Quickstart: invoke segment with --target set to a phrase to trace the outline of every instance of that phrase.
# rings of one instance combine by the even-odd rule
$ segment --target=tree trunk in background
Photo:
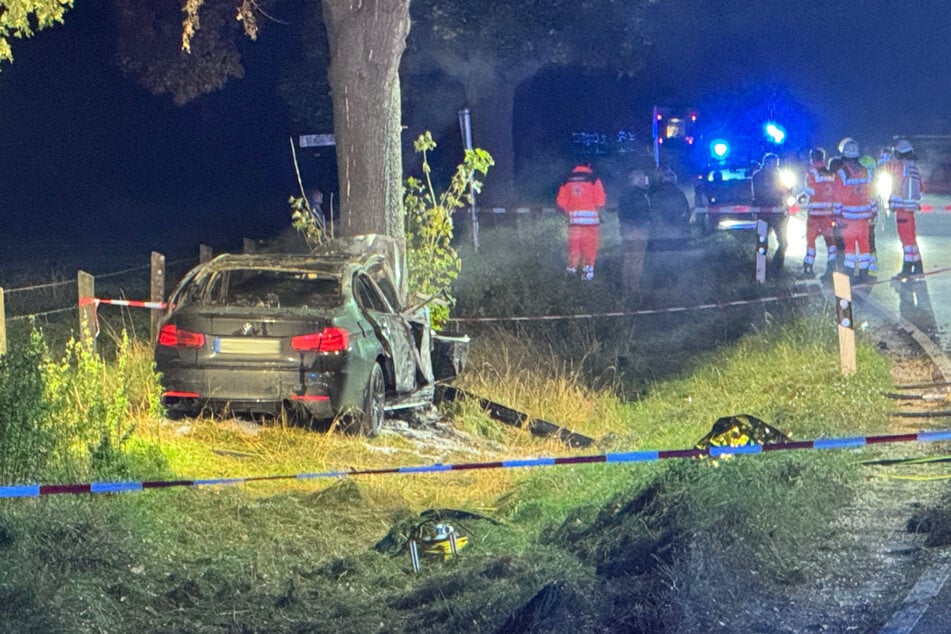
[[[323,0],[322,4],[330,51],[329,83],[331,87],[340,191],[340,221],[335,227],[339,236],[349,236],[367,233],[381,233],[404,241],[404,227],[402,215],[401,105],[398,69],[410,27],[409,0]]]
[[[467,100],[471,113],[472,122],[473,144],[489,152],[493,158],[495,163],[486,176],[482,193],[478,200],[481,205],[509,206],[518,204],[514,179],[513,115],[516,83],[505,82],[505,78],[497,77],[494,83],[489,84],[481,81],[466,84]]]

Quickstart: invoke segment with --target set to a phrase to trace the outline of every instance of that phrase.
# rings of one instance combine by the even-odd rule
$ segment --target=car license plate
[[[280,340],[273,338],[261,338],[249,337],[227,338],[220,337],[215,339],[215,343],[214,348],[216,353],[225,354],[264,355],[275,355],[280,353]]]

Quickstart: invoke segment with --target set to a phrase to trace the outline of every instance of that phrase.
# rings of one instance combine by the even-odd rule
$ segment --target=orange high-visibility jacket
[[[557,205],[568,215],[570,225],[596,225],[600,223],[599,211],[604,205],[606,201],[606,195],[601,180],[595,176],[590,168],[582,164],[573,169],[571,174],[564,184],[560,187],[556,201]]]
[[[840,212],[843,218],[855,220],[872,219],[877,213],[877,204],[873,191],[873,182],[874,172],[856,161],[846,161],[836,175],[835,187],[837,204],[841,205]]]
[[[835,190],[835,174],[823,168],[814,167],[806,173],[804,192],[809,196],[808,207],[808,215],[813,216],[833,216],[833,209],[836,201]]]

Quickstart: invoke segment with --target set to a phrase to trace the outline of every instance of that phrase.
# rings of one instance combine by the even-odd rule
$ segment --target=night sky
[[[115,38],[108,0],[79,0],[62,25],[14,43],[15,62],[0,71],[0,248],[24,235],[93,236],[106,240],[188,244],[225,242],[246,235],[269,235],[288,225],[287,197],[297,190],[287,137],[299,133],[275,90],[276,67],[292,52],[280,25],[268,25],[258,42],[242,44],[247,77],[182,108],[166,97],[154,97],[121,74],[112,62]],[[569,119],[573,124],[611,120],[627,101],[640,107],[652,101],[700,102],[702,96],[764,82],[782,86],[816,114],[811,142],[831,146],[844,134],[854,135],[862,142],[881,143],[895,134],[951,132],[951,80],[944,69],[951,57],[951,9],[944,0],[847,0],[801,3],[773,0],[662,0],[651,20],[654,48],[644,73],[626,81],[560,83],[558,95],[539,90],[530,94],[535,103],[517,104],[522,116]]]

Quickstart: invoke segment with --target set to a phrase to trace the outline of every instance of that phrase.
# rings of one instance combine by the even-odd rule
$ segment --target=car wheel
[[[372,368],[365,392],[362,409],[349,413],[344,417],[341,426],[346,433],[355,435],[359,434],[368,437],[375,437],[381,430],[383,425],[385,408],[385,384],[383,371],[380,365],[375,363]]]

